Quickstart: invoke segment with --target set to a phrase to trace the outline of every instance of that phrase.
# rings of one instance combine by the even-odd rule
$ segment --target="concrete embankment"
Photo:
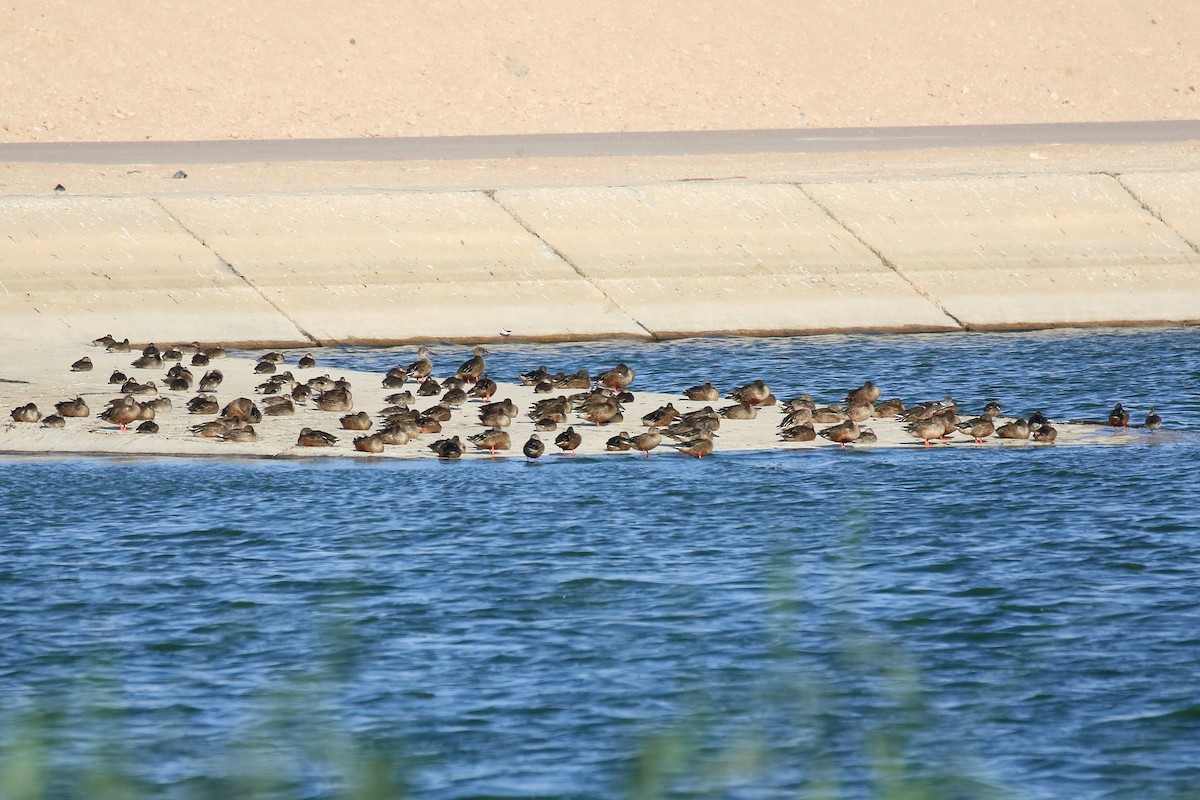
[[[1200,171],[1184,170],[1045,172],[804,180],[795,178],[623,182],[619,185],[537,185],[444,190],[360,190],[103,194],[0,197],[0,337],[78,343],[109,332],[136,342],[209,341],[287,345],[438,340],[487,341],[506,329],[516,338],[536,340],[869,330],[923,331],[1200,322]]]

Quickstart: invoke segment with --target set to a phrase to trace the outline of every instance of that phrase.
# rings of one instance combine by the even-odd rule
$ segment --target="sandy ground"
[[[340,429],[341,412],[321,411],[309,404],[298,406],[295,416],[266,418],[255,429],[261,440],[254,443],[237,443],[195,436],[189,427],[215,419],[216,414],[189,414],[184,406],[197,392],[159,392],[172,400],[172,411],[155,415],[160,434],[126,433],[96,416],[118,392],[106,382],[116,368],[140,382],[154,380],[161,387],[166,369],[136,370],[129,365],[139,353],[111,354],[99,348],[54,347],[7,358],[0,379],[0,404],[7,414],[0,424],[0,453],[67,453],[201,456],[435,458],[427,445],[437,439],[457,435],[464,438],[485,428],[478,422],[478,400],[470,400],[444,426],[441,434],[426,434],[404,446],[387,447],[381,456],[356,452],[352,438],[366,434]],[[575,417],[561,424],[557,432],[541,434],[549,457],[563,458],[553,438],[571,424],[583,437],[578,455],[606,454],[606,442],[622,430],[635,435],[647,431],[640,418],[668,403],[685,412],[711,405],[718,409],[733,404],[728,399],[712,404],[684,399],[679,395],[635,392],[635,401],[626,405],[624,423],[598,426]],[[765,407],[751,420],[722,420],[716,443],[716,453],[748,450],[837,448],[822,437],[807,443],[782,443],[777,434],[783,414],[779,407]],[[301,352],[291,351],[280,371],[290,369],[301,381],[324,374],[351,381],[355,412],[364,410],[374,418],[373,430],[379,426],[378,414],[387,404],[384,397],[398,390],[382,388],[381,374],[327,370],[320,365],[303,371],[295,365]],[[198,380],[205,369],[220,368],[226,379],[214,394],[221,405],[241,396],[263,402],[255,387],[267,378],[254,372],[254,360],[229,357],[192,370]],[[64,429],[49,429],[38,423],[16,423],[6,412],[32,401],[46,414],[53,413],[54,403],[82,396],[92,411],[88,418],[68,418]],[[523,413],[509,428],[513,449],[495,456],[522,458],[521,447],[535,429],[525,412],[535,399],[574,393],[569,391],[535,395],[532,388],[503,383],[493,400],[512,399]],[[1056,446],[1128,442],[1146,434],[1135,429],[1119,435],[1106,427],[1060,424]],[[878,435],[878,444],[857,447],[924,447],[890,417],[864,422]],[[1004,441],[993,438],[979,446],[960,433],[935,447],[1047,447],[1030,441]],[[297,447],[297,434],[305,426],[337,435],[337,444],[327,448]],[[463,352],[437,358],[435,375],[444,376],[471,353]],[[85,354],[95,363],[91,372],[70,372],[69,365]],[[665,443],[651,455],[682,458]],[[491,458],[487,451],[476,451],[468,442],[466,458]],[[425,409],[435,404],[437,397],[418,398],[413,407]],[[615,457],[640,457],[637,453],[611,453]],[[841,398],[815,398],[833,403]],[[727,393],[737,387],[720,387]]]
[[[377,0],[338,5],[312,0],[237,2],[12,0],[0,12],[0,49],[7,55],[0,76],[0,141],[46,141],[433,136],[512,133],[784,128],[1200,118],[1196,53],[1200,52],[1200,4],[1190,0],[1095,0],[1089,3],[969,0],[883,3],[870,0],[752,1],[736,4],[619,0],[603,3]]]

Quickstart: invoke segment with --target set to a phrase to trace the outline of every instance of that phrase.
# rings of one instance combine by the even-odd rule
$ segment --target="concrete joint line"
[[[160,202],[160,198],[154,197],[153,202],[160,208],[184,231],[206,249],[210,251],[227,270],[241,280],[251,289],[282,316],[305,338],[315,345],[321,345],[320,341],[306,330],[282,308],[250,281],[244,274],[239,271],[227,260],[215,251],[213,247]]]
[[[1105,172],[1101,174],[1113,179],[1143,210],[1178,236],[1195,254],[1200,255],[1200,246],[1186,237],[1182,232],[1178,230],[1165,219],[1158,210],[1150,206],[1143,198],[1138,195],[1134,189],[1123,181],[1120,174]]]
[[[584,281],[590,285],[625,316],[645,332],[648,338],[656,341],[658,337],[643,324],[638,319],[593,281],[564,253],[544,239],[537,230],[528,223],[517,213],[497,198],[495,190],[485,190],[484,193],[518,224],[553,253],[556,257],[566,264]]]
[[[879,262],[892,271],[914,290],[921,297],[934,306],[960,329],[965,330],[969,329],[965,323],[954,315],[932,294],[912,279],[893,262],[885,256],[883,252],[869,242],[849,225],[838,217],[828,208],[821,203],[800,184],[792,182],[790,185],[797,189],[833,221],[841,227],[875,256]]]

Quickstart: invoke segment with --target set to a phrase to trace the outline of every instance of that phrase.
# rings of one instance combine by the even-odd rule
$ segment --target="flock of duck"
[[[354,408],[353,388],[348,380],[323,375],[302,380],[295,371],[315,370],[317,362],[310,352],[297,360],[294,372],[281,352],[265,353],[254,365],[256,399],[239,396],[223,404],[216,398],[225,376],[217,364],[228,355],[221,346],[205,347],[196,343],[160,349],[151,343],[129,363],[133,370],[166,370],[160,381],[166,390],[196,394],[184,403],[188,414],[215,417],[187,427],[193,436],[237,442],[258,442],[256,427],[266,418],[295,416],[298,406],[337,414],[341,430],[362,434],[352,439],[355,450],[375,454],[429,436],[438,437],[448,421],[473,409],[480,431],[435,439],[426,445],[440,459],[458,459],[471,450],[494,454],[514,447],[510,427],[524,415],[535,429],[519,449],[529,460],[543,457],[549,444],[572,456],[584,439],[579,427],[621,427],[635,398],[630,389],[636,372],[623,363],[592,377],[586,370],[552,373],[543,366],[518,375],[521,386],[531,387],[536,399],[523,411],[512,399],[493,399],[502,386],[487,375],[486,349],[480,346],[447,377],[438,380],[429,347],[419,347],[415,360],[388,368],[381,381],[387,405],[374,415]],[[821,437],[838,446],[873,444],[878,439],[868,420],[898,421],[907,435],[929,446],[961,433],[980,445],[988,438],[1054,443],[1059,431],[1040,413],[1003,422],[1000,402],[989,401],[978,415],[966,415],[951,397],[907,406],[898,398],[883,400],[879,388],[868,380],[835,404],[818,404],[808,393],[780,401],[762,380],[754,380],[724,395],[708,382],[684,389],[682,397],[706,406],[685,412],[670,401],[639,417],[645,432],[606,436],[605,450],[648,454],[663,445],[697,459],[713,454],[722,423],[756,419],[761,410],[775,406],[780,413],[777,436],[781,442],[811,442]],[[161,431],[155,419],[174,410],[171,398],[159,394],[155,380],[142,381],[117,368],[107,379],[119,394],[95,415],[122,430],[151,435]],[[70,417],[89,417],[92,411],[81,396],[56,403],[54,413],[43,417],[35,402],[11,410],[13,421],[62,428]],[[294,440],[297,447],[332,447],[340,440],[334,433],[305,425]],[[1131,426],[1130,412],[1118,403],[1105,421],[1088,421],[1122,430]],[[91,342],[111,353],[134,353],[129,341],[106,335]],[[93,360],[85,356],[70,365],[74,373],[94,370]],[[1152,410],[1142,425],[1153,432],[1162,426],[1162,418]]]

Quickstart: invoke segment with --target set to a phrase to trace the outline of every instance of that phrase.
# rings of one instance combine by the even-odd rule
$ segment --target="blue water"
[[[640,373],[634,388],[672,390],[708,378],[723,388],[761,376],[781,395],[802,391],[830,397],[868,378],[909,401],[952,395],[971,407],[998,396],[1012,412],[1040,409],[1053,418],[1103,417],[1116,401],[1162,413],[1169,429],[1119,446],[823,450],[724,454],[700,462],[678,457],[364,463],[16,458],[0,465],[0,795],[30,747],[49,763],[44,781],[61,796],[90,796],[73,782],[101,753],[156,797],[251,796],[247,775],[282,775],[255,796],[327,798],[378,768],[418,797],[863,797],[1168,798],[1200,795],[1200,479],[1200,328],[1046,333],[863,336],[495,346],[488,364],[500,379],[545,362],[552,369],[602,368],[624,359]],[[412,358],[412,349],[318,351],[331,368],[383,368]],[[439,344],[434,363],[458,364],[470,348]]]

